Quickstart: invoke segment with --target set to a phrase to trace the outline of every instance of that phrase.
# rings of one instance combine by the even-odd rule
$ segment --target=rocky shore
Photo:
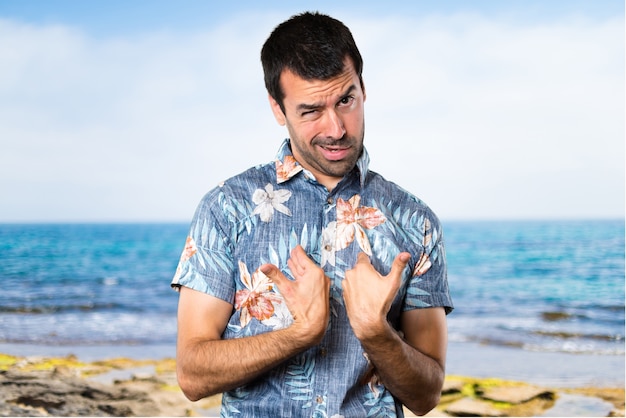
[[[123,358],[85,363],[73,356],[51,358],[43,357],[21,357],[0,354],[0,416],[219,416],[220,397],[216,396],[197,402],[188,401],[177,386],[175,375],[175,364],[173,359],[153,360],[132,360]],[[517,382],[494,379],[475,379],[470,377],[448,376],[442,394],[442,402],[427,416],[490,416],[495,417],[520,416],[624,416],[624,388],[548,388]]]

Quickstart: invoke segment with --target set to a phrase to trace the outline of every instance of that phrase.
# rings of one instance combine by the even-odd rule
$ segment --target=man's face
[[[293,155],[300,164],[315,175],[316,179],[330,190],[354,167],[363,150],[364,126],[364,108],[365,94],[351,62],[348,58],[343,72],[336,77],[328,80],[305,80],[286,69],[281,75],[281,86],[285,95],[284,102],[285,114],[274,100],[270,98],[272,109],[279,123],[286,126],[290,136]]]

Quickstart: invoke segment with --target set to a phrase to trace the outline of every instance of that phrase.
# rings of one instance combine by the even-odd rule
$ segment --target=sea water
[[[624,220],[612,221],[476,222],[447,224],[446,235],[450,286],[457,309],[449,318],[450,341],[473,341],[489,345],[501,345],[536,351],[624,355]]]
[[[506,347],[527,352],[555,352],[624,356],[624,220],[591,221],[449,222],[443,221],[450,287],[455,309],[448,317],[449,337],[452,344],[479,344],[486,347]],[[169,286],[187,235],[188,224],[0,224],[0,345],[91,346],[146,347],[175,346],[177,295]]]

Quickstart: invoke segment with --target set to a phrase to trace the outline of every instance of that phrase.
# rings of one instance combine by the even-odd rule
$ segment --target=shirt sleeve
[[[192,220],[188,236],[173,279],[171,285],[175,290],[183,286],[206,293],[230,303],[234,302],[236,287],[233,274],[237,273],[232,258],[232,247],[227,230],[229,223],[226,215],[222,209],[223,193],[217,188],[206,194],[200,202]]]
[[[408,286],[403,311],[414,309],[430,307],[444,307],[447,315],[453,310],[453,304],[450,296],[447,275],[447,266],[443,234],[439,220],[431,212],[430,216],[426,217],[421,225],[422,251],[417,256],[417,260],[413,266],[412,276]]]

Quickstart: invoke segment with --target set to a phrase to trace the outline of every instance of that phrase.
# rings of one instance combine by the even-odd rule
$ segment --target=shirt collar
[[[280,147],[276,156],[275,163],[277,184],[279,184],[287,181],[294,177],[297,173],[304,172],[308,177],[315,178],[312,174],[303,168],[294,158],[290,146],[290,141],[287,137],[283,142]],[[363,152],[361,156],[357,161],[356,165],[360,179],[361,188],[363,186],[368,172],[370,159],[367,150],[363,147]]]

